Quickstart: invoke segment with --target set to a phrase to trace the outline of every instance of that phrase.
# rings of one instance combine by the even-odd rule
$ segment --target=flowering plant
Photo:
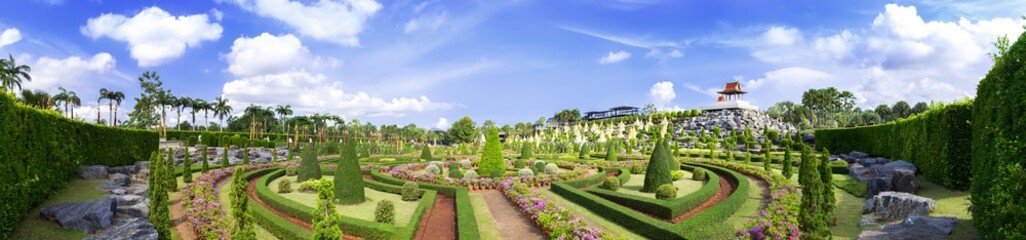
[[[702,159],[692,161],[724,167],[739,172],[755,176],[766,181],[769,185],[771,197],[766,209],[760,211],[757,219],[749,223],[746,228],[735,232],[738,237],[746,239],[799,239],[801,234],[798,224],[798,215],[801,202],[801,193],[799,188],[793,183],[779,174],[746,164],[719,160],[706,160]]]
[[[195,180],[187,185],[179,191],[180,200],[183,204],[185,218],[192,224],[193,229],[199,237],[206,239],[227,239],[230,234],[230,230],[232,223],[231,217],[226,217],[223,207],[217,199],[217,194],[215,190],[215,184],[224,179],[230,177],[235,168],[243,167],[248,171],[266,168],[288,166],[288,163],[282,162],[268,163],[254,164],[242,166],[233,166],[225,168],[211,170],[201,175]]]
[[[545,198],[539,193],[530,189],[528,186],[520,182],[516,182],[515,178],[508,178],[499,184],[499,188],[507,198],[514,202],[533,222],[547,232],[551,239],[616,239],[620,237],[593,227],[590,227],[579,218],[575,216],[568,210],[559,206]]]

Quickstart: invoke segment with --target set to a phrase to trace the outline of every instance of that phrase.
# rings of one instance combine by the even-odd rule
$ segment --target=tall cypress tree
[[[164,165],[166,173],[163,175],[165,180],[166,186],[165,191],[176,191],[178,188],[177,183],[177,179],[175,168],[175,162],[173,156],[173,150],[169,148],[168,151],[169,152],[168,157]]]
[[[237,166],[233,172],[230,198],[232,210],[231,214],[234,220],[234,225],[230,231],[230,239],[241,239],[245,240],[256,239],[256,237],[253,225],[254,224],[248,206],[248,197],[246,196],[247,192],[248,182],[243,175],[245,175],[245,166]]]
[[[158,152],[151,153],[151,159],[149,167],[148,183],[149,187],[147,194],[150,202],[149,209],[150,213],[148,217],[155,229],[160,240],[171,240],[171,228],[172,228],[169,210],[170,203],[168,194],[166,188],[167,184],[166,177],[166,165],[164,162],[163,154]]]
[[[229,156],[228,147],[222,147],[223,150],[222,159],[221,163],[222,167],[228,167],[230,164],[228,156]]]
[[[337,240],[342,238],[343,234],[340,224],[341,222],[341,216],[337,213],[333,202],[335,198],[333,182],[329,181],[321,181],[317,188],[318,196],[317,203],[317,207],[313,214],[312,220],[313,234],[310,239],[317,240]]]
[[[243,148],[243,160],[242,164],[247,165],[250,163],[249,151],[249,147],[247,146]]]
[[[763,166],[765,171],[770,172],[768,171],[771,171],[772,158],[771,160],[770,150],[772,146],[767,136],[767,139],[763,142],[764,159]]]
[[[303,182],[312,179],[320,179],[322,175],[320,167],[317,161],[316,153],[312,145],[308,145],[301,151],[302,159],[300,165],[298,169],[297,182]]]
[[[793,163],[791,151],[791,147],[789,144],[785,144],[785,148],[784,157],[782,164],[783,164],[782,170],[782,174],[785,178],[790,179],[790,178],[793,174],[793,167],[792,165]]]
[[[205,173],[209,171],[210,167],[209,168],[208,152],[208,148],[207,146],[203,146],[201,151],[202,151],[201,155],[202,159],[202,172]]]
[[[834,225],[836,221],[836,217],[834,212],[836,201],[834,194],[834,187],[832,183],[833,178],[829,158],[829,151],[825,148],[823,148],[820,158],[819,171],[822,184],[823,201],[821,204],[825,215],[824,217],[828,225]]]
[[[526,142],[521,149],[521,154],[519,158],[522,159],[527,160],[533,158],[533,144],[530,142]]]
[[[811,157],[811,152],[807,146],[802,148],[801,161],[799,172],[799,182],[802,191],[801,206],[799,213],[799,226],[803,233],[802,238],[811,239],[824,239],[829,233],[825,220],[825,213],[823,207],[823,190],[821,177],[818,168],[818,159]]]
[[[362,175],[356,154],[356,150],[355,146],[352,142],[347,140],[342,146],[342,150],[341,155],[336,166],[334,180],[334,194],[341,204],[354,204],[363,202],[366,198]]]
[[[192,176],[191,161],[188,146],[185,146],[185,154],[183,162],[183,175],[182,173],[183,182],[187,183],[191,183],[192,181]]]

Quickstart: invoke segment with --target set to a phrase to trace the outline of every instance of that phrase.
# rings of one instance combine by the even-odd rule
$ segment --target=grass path
[[[81,239],[91,236],[78,229],[65,229],[55,222],[46,220],[42,218],[39,212],[43,207],[64,203],[99,199],[106,196],[104,192],[95,188],[106,179],[88,180],[76,178],[71,180],[65,188],[58,191],[43,203],[27,212],[21,220],[14,228],[9,237],[16,240],[21,239]]]
[[[740,229],[757,217],[759,210],[764,208],[768,204],[769,190],[768,183],[752,176],[745,175],[751,186],[754,187],[749,188],[748,197],[739,210],[724,221],[735,229]]]
[[[215,184],[215,191],[218,195],[217,198],[218,202],[222,205],[226,215],[226,217],[230,217],[232,212],[230,195],[231,189],[229,183],[231,182],[231,178],[227,178]],[[257,239],[268,239],[270,240],[279,239],[259,224],[255,224],[254,231],[256,234]],[[258,204],[252,201],[249,201],[248,204]]]
[[[471,203],[474,209],[478,228],[481,239],[500,239],[501,236],[490,211],[482,195],[479,191],[469,193],[471,201]]]
[[[952,233],[946,239],[981,239],[973,222],[972,215],[967,211],[971,203],[969,199],[970,195],[969,192],[947,189],[942,186],[927,181],[924,177],[920,176],[918,180],[921,184],[921,188],[917,191],[916,195],[933,199],[937,201],[937,207],[931,211],[930,216],[941,216],[958,218],[960,222],[955,227]]]
[[[646,239],[646,238],[631,231],[594,213],[590,210],[575,203],[565,199],[549,190],[542,191],[544,196],[556,202],[560,205],[570,210],[575,213],[575,215],[583,219],[587,222],[592,223],[604,229],[608,232],[616,234],[627,239]]]

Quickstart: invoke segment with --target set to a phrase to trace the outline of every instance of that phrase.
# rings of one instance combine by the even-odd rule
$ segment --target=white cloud
[[[16,28],[9,28],[0,33],[0,47],[3,47],[17,42],[21,40],[22,37],[20,31]]]
[[[794,44],[797,42],[802,40],[801,32],[797,28],[780,27],[776,26],[772,27],[763,34],[763,38],[765,42],[774,45],[785,46],[789,46]]]
[[[212,16],[219,22],[223,20],[223,12],[222,12],[216,8],[212,8],[210,11],[211,16]]]
[[[318,0],[308,4],[299,1],[283,0],[231,0],[245,10],[256,13],[261,16],[275,19],[283,22],[298,31],[301,35],[345,46],[360,46],[358,34],[363,31],[365,22],[382,8],[381,4],[373,0]]]
[[[339,60],[312,55],[307,47],[303,46],[302,42],[296,37],[290,34],[276,36],[266,33],[260,35],[252,38],[243,37],[237,38],[233,43],[231,50],[225,57],[229,65],[228,71],[238,77],[252,76],[272,73],[276,73],[307,68],[335,67],[339,64]]]
[[[225,84],[223,88],[223,95],[229,99],[237,107],[243,107],[251,103],[261,105],[289,104],[296,108],[297,114],[304,113],[320,113],[327,112],[350,116],[370,115],[375,116],[402,116],[406,112],[419,112],[452,108],[452,104],[432,102],[429,98],[423,96],[412,98],[403,97],[388,99],[371,96],[364,92],[348,92],[343,90],[340,81],[330,81],[323,74],[312,74],[305,71],[290,71],[280,73],[255,76],[237,79]]]
[[[998,36],[1007,35],[1012,38],[1021,35],[1026,20],[1009,18],[996,18],[972,21],[964,18],[954,21],[928,20],[919,16],[916,7],[887,4],[866,29],[841,30],[836,33],[809,37],[810,41],[803,41],[799,30],[794,42],[785,41],[789,37],[782,37],[775,44],[767,39],[787,31],[770,29],[755,36],[739,40],[735,39],[721,42],[730,47],[747,48],[755,59],[779,67],[762,78],[748,81],[751,89],[781,89],[772,91],[755,91],[751,94],[755,99],[776,100],[799,100],[801,92],[811,87],[819,88],[830,86],[854,92],[863,107],[887,104],[900,100],[912,102],[925,101],[948,101],[974,95],[976,85],[992,65],[992,61],[987,54],[994,51],[992,44]],[[827,86],[819,84],[824,79],[831,81]]]
[[[84,85],[88,83],[89,77],[109,72],[114,68],[116,62],[111,54],[105,52],[101,52],[87,59],[76,56],[61,59],[57,59],[46,57],[41,57],[29,66],[33,68],[30,73],[33,81],[23,82],[23,87],[37,89],[50,89],[59,86],[71,87]]]
[[[669,81],[664,81],[655,83],[650,89],[650,95],[653,99],[656,104],[661,106],[667,104],[673,100],[676,96],[675,91],[673,88],[673,83]]]
[[[440,117],[435,125],[435,128],[442,129],[447,129],[450,127],[450,123],[446,118],[442,117]]]
[[[196,48],[203,41],[210,41],[219,39],[223,30],[219,24],[208,22],[207,14],[200,14],[184,16],[174,16],[155,6],[143,10],[134,16],[130,17],[118,14],[106,13],[94,18],[90,18],[85,26],[79,27],[82,34],[95,39],[105,37],[128,43],[132,58],[137,60],[139,66],[144,67],[156,66],[181,57],[187,48]]]
[[[605,56],[599,59],[598,62],[601,64],[609,64],[616,63],[629,59],[632,55],[628,52],[624,51],[620,50],[622,51],[617,51],[615,52],[611,51]]]
[[[404,33],[410,34],[419,31],[434,31],[446,23],[448,19],[448,13],[443,11],[436,15],[424,16],[419,17],[411,19],[405,24],[404,29]]]
[[[633,38],[600,33],[572,27],[562,26],[561,29],[568,31],[598,38],[609,41],[618,43],[629,46],[640,48],[648,49],[651,51],[645,56],[648,57],[663,60],[670,58],[679,58],[683,56],[683,54],[680,50],[684,45],[673,41],[657,40],[653,40],[646,38]]]

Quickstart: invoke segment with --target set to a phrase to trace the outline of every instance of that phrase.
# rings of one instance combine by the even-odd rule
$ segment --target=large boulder
[[[913,164],[903,160],[898,160],[894,161],[888,162],[883,166],[892,170],[907,170],[912,172],[913,173],[917,172],[917,167]]]
[[[863,207],[863,213],[871,213],[886,219],[895,220],[907,218],[910,214],[923,215],[928,215],[929,212],[936,207],[936,201],[928,198],[922,197],[907,193],[899,192],[882,192],[868,199]]]
[[[851,158],[858,159],[869,157],[869,154],[857,151],[854,151],[847,154],[847,155],[851,157]]]
[[[149,207],[147,203],[143,202],[132,205],[118,205],[115,212],[120,216],[134,217],[138,217],[145,218],[149,216]]]
[[[108,170],[108,166],[97,165],[92,166],[83,166],[79,168],[77,172],[80,177],[84,179],[103,179],[107,177]]]
[[[933,227],[925,223],[919,222],[918,223],[908,224],[891,224],[885,225],[881,228],[869,228],[862,231],[858,238],[860,240],[913,240],[936,239],[945,239],[945,235],[938,231]]]
[[[126,186],[130,183],[130,179],[129,176],[121,173],[113,173],[115,174],[111,174],[107,181],[112,185],[115,186]]]
[[[918,224],[922,223],[933,227],[945,235],[950,234],[953,230],[955,226],[959,221],[957,218],[951,217],[935,217],[916,215],[914,215],[907,218],[903,221],[903,224]]]
[[[130,175],[135,174],[138,170],[137,166],[135,165],[126,165],[128,166],[123,166],[111,167],[107,169],[108,173],[120,173],[126,175]]]
[[[848,165],[849,169],[849,175],[861,182],[867,182],[875,177],[875,173],[871,169],[861,164],[857,163],[851,163]]]
[[[55,221],[64,228],[75,228],[83,230],[84,232],[92,234],[95,230],[105,228],[111,225],[113,220],[115,210],[117,206],[114,198],[106,198],[101,199],[79,202],[66,203],[44,208],[40,210],[42,217],[48,220]]]
[[[892,172],[891,178],[891,190],[899,192],[913,193],[919,188],[919,184],[915,176],[914,172],[906,169],[897,169]]]
[[[143,217],[138,217],[136,218],[130,218],[118,219],[112,227],[101,231],[93,237],[87,238],[84,240],[154,240],[158,239],[158,234],[150,221]]]
[[[874,177],[865,182],[867,183],[866,191],[866,196],[871,198],[877,195],[882,192],[892,191],[892,179],[889,177]]]

